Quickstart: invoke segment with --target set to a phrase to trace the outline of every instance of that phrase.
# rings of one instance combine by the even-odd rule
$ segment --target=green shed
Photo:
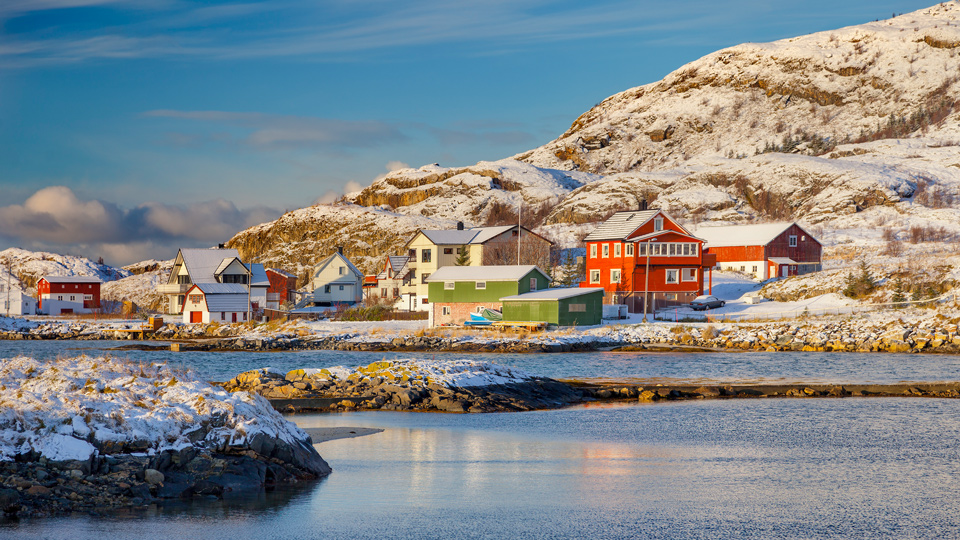
[[[429,317],[431,326],[463,324],[470,319],[471,314],[483,309],[502,310],[501,298],[547,289],[551,280],[549,276],[535,265],[493,265],[489,266],[442,266],[423,280],[428,284]]]
[[[501,298],[503,318],[506,321],[521,321],[544,322],[560,326],[588,326],[601,324],[602,314],[602,301],[605,291],[601,288],[580,288],[575,287],[543,290]]]

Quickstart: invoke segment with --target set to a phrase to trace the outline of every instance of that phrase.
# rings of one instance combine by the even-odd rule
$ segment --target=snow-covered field
[[[134,363],[109,357],[87,357],[41,360],[21,356],[0,361],[0,461],[11,460],[18,455],[35,451],[51,460],[85,460],[105,449],[134,450],[150,455],[166,449],[179,449],[190,445],[215,449],[241,444],[260,433],[291,443],[308,439],[306,434],[275,411],[264,398],[244,392],[231,393],[202,381],[192,379],[187,373],[164,365]]]

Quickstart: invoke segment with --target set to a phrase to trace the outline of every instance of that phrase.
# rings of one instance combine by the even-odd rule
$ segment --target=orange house
[[[657,210],[619,211],[585,237],[586,251],[586,281],[580,284],[584,287],[603,287],[606,292],[604,301],[614,304],[626,304],[631,313],[652,312],[659,308],[687,304],[704,291],[705,274],[709,275],[707,289],[711,288],[712,269],[716,259],[703,253],[703,241],[693,235],[664,212]]]

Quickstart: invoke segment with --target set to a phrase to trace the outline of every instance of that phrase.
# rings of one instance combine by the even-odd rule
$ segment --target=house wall
[[[433,310],[433,326],[448,325],[461,325],[470,318],[470,314],[476,312],[481,307],[500,311],[504,305],[498,300],[490,302],[449,302],[433,303],[429,304],[429,309]],[[443,314],[444,308],[450,309],[450,313],[446,315]]]
[[[500,298],[520,294],[517,281],[486,281],[486,289],[476,290],[476,281],[460,281],[454,283],[454,289],[445,289],[444,282],[433,282],[429,284],[429,297],[430,303],[482,303],[499,302]]]
[[[544,322],[561,326],[581,326],[601,324],[602,318],[603,292],[595,291],[569,298],[554,300],[511,300],[504,302],[503,313],[504,320],[511,321],[521,321]],[[570,304],[585,304],[585,311],[570,312]]]
[[[314,302],[321,303],[357,303],[362,301],[362,288],[356,283],[329,283],[330,293],[326,293],[326,286],[322,285],[315,290],[313,296]]]
[[[37,284],[37,288],[39,303],[38,307],[46,313],[43,307],[43,301],[49,299],[68,302],[77,302],[81,304],[80,310],[91,310],[100,308],[100,283],[51,283],[41,277]],[[84,295],[91,295],[91,300],[84,300]]]
[[[35,299],[22,293],[19,289],[11,287],[8,297],[8,291],[0,291],[0,315],[18,316],[29,315],[34,315],[37,310],[37,303]]]
[[[347,263],[340,256],[333,259],[318,273],[313,274],[309,285],[313,290],[313,300],[317,303],[358,303],[362,301],[362,286],[363,276],[355,274]],[[331,289],[328,294],[324,287],[329,284]],[[342,275],[340,270],[341,266],[344,269]]]
[[[73,302],[66,300],[57,300],[57,294],[54,297],[46,299],[43,303],[43,307],[39,310],[42,314],[55,316],[67,313],[87,313],[91,310],[84,308],[84,307],[82,302]]]

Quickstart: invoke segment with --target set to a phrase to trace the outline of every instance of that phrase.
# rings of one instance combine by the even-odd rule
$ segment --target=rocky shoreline
[[[180,350],[274,351],[327,350],[385,352],[444,352],[555,353],[612,349],[654,351],[746,351],[881,352],[920,352],[953,354],[960,353],[960,320],[935,315],[909,323],[899,319],[882,322],[871,322],[849,319],[830,321],[799,321],[775,323],[692,325],[664,323],[608,326],[577,331],[546,332],[522,335],[485,332],[449,334],[441,330],[381,337],[361,332],[349,332],[319,335],[302,332],[277,331],[263,335],[248,325],[190,325],[168,324],[144,339],[173,343]],[[112,340],[135,339],[131,332],[111,330],[94,323],[49,323],[33,327],[0,332],[0,340]]]

